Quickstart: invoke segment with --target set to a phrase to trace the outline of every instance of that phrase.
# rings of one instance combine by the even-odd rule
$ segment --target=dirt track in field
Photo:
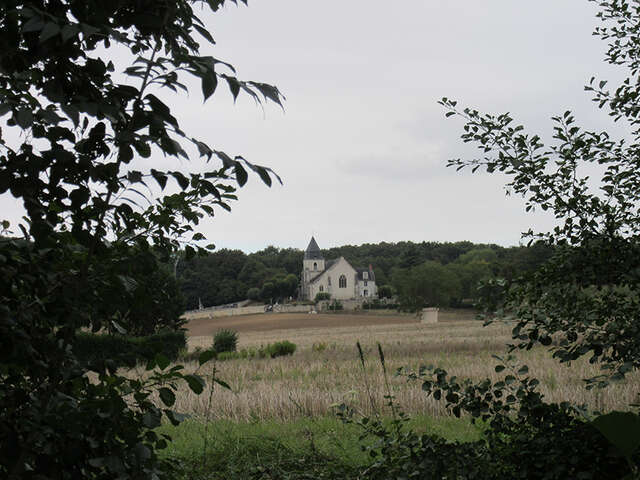
[[[355,314],[316,314],[294,313],[275,313],[212,318],[214,319],[202,318],[192,320],[186,324],[189,336],[207,336],[222,328],[229,328],[241,332],[262,331],[309,328],[344,327],[417,323],[419,319],[412,315],[377,315]]]

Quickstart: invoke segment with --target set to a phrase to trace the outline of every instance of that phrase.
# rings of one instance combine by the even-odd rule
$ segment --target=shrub
[[[331,296],[328,292],[320,292],[316,294],[315,299],[315,303],[317,303],[324,300],[330,300]]]
[[[343,310],[343,306],[342,303],[337,300],[334,299],[332,303],[328,305],[327,309],[334,311]]]
[[[87,364],[103,364],[108,361],[117,367],[123,366],[132,367],[141,362],[145,362],[154,358],[157,354],[161,354],[171,361],[177,360],[181,351],[186,348],[186,340],[184,331],[160,333],[143,337],[130,337],[118,334],[114,335],[83,333],[78,333],[72,350],[80,362]]]
[[[370,302],[363,303],[362,308],[365,310],[392,309],[397,309],[399,304],[391,303],[387,303],[383,302],[378,299],[374,299]]]
[[[326,342],[319,342],[315,343],[315,341],[312,345],[312,351],[317,352],[323,352],[325,349],[326,351],[327,346]]]
[[[390,285],[381,285],[378,289],[378,296],[381,298],[392,298],[395,294],[396,293],[394,288]]]
[[[292,355],[296,351],[296,346],[294,343],[284,340],[286,341],[277,342],[273,344],[267,346],[267,351],[270,357],[273,358],[280,356]]]
[[[236,331],[229,329],[222,329],[215,333],[213,344],[213,348],[216,352],[220,353],[225,352],[235,352],[237,348],[238,335]]]

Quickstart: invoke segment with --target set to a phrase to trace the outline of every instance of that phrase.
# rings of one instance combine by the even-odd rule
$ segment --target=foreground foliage
[[[169,439],[152,431],[164,417],[176,424],[181,418],[172,410],[178,383],[185,381],[196,394],[203,390],[203,380],[196,374],[183,374],[181,366],[169,367],[169,360],[161,354],[147,364],[147,380],[129,379],[118,374],[112,362],[80,362],[74,352],[78,329],[154,334],[157,324],[147,325],[142,317],[150,293],[154,317],[175,294],[175,284],[161,274],[160,262],[168,263],[184,241],[189,256],[197,251],[193,244],[204,237],[194,229],[202,217],[213,214],[214,207],[228,208],[236,187],[247,182],[247,170],[254,170],[269,186],[275,177],[270,171],[213,148],[185,133],[158,91],[186,92],[185,76],[199,79],[205,101],[223,81],[235,99],[241,90],[257,100],[268,99],[279,104],[282,98],[275,86],[239,80],[232,65],[202,53],[196,36],[213,45],[213,38],[192,8],[206,4],[215,12],[225,1],[84,1],[9,0],[0,3],[0,118],[0,194],[10,194],[22,201],[27,213],[23,224],[18,225],[24,239],[16,239],[7,222],[2,222],[0,253],[0,477],[13,479],[46,478],[168,478],[173,465],[159,458],[156,451],[165,447]],[[202,158],[190,174],[162,167],[156,159],[160,155],[174,159]],[[163,312],[163,327],[177,328],[179,311]],[[163,408],[151,401],[157,390]]]
[[[602,367],[602,374],[586,380],[587,388],[605,388],[613,381],[622,381],[629,372],[640,368],[640,261],[640,173],[637,167],[640,156],[640,84],[636,81],[640,65],[640,5],[614,0],[597,1],[604,24],[595,33],[609,42],[608,62],[628,68],[630,75],[615,91],[606,90],[607,81],[591,81],[586,90],[592,91],[600,108],[608,107],[610,116],[629,125],[632,139],[612,140],[608,133],[581,130],[570,111],[554,118],[554,144],[546,146],[538,135],[527,135],[522,126],[513,126],[511,115],[486,115],[469,108],[458,110],[455,100],[442,99],[448,116],[461,115],[466,121],[462,140],[477,143],[483,156],[472,161],[452,160],[451,166],[502,172],[509,178],[507,189],[525,197],[527,211],[536,208],[553,211],[559,225],[550,233],[528,235],[553,247],[554,253],[541,268],[512,282],[491,285],[506,288],[504,295],[489,295],[497,314],[511,317],[515,323],[511,352],[540,345],[548,347],[559,362],[571,362],[585,356]],[[390,389],[387,398],[395,419],[392,429],[369,417],[356,417],[364,432],[380,438],[370,453],[376,460],[367,473],[370,478],[400,477],[404,478],[491,479],[510,478],[543,479],[640,478],[640,416],[632,411],[601,413],[586,406],[548,402],[538,391],[539,382],[528,368],[506,357],[495,368],[504,377],[499,381],[461,381],[439,368],[425,367],[416,372],[399,372],[420,381],[426,394],[445,403],[452,414],[459,416],[465,413],[490,423],[484,441],[469,445],[449,445],[434,436],[419,436],[403,428],[404,416],[394,403]],[[346,421],[352,421],[348,406],[342,405],[341,412]],[[379,350],[381,365],[385,368],[384,354]],[[602,174],[595,185],[592,179],[595,174]]]

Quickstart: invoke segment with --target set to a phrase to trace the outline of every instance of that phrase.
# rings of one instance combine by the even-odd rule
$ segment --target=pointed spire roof
[[[320,249],[314,237],[312,237],[306,250],[304,256],[304,260],[315,259],[323,259]]]

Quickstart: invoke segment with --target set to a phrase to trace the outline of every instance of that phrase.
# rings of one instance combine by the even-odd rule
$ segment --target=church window
[[[364,283],[365,288],[368,284],[368,282],[365,278]]]
[[[321,284],[319,287],[319,291],[322,292],[324,291],[324,288]]]
[[[366,298],[368,295],[368,291],[366,288],[363,293],[363,294]]]
[[[347,284],[347,280],[345,275],[341,275],[339,279],[339,288],[346,288]]]
[[[314,271],[318,270],[317,269],[317,264],[318,263],[314,262],[313,267]]]
[[[328,286],[331,286],[331,278],[329,275],[327,279],[328,281]]]

